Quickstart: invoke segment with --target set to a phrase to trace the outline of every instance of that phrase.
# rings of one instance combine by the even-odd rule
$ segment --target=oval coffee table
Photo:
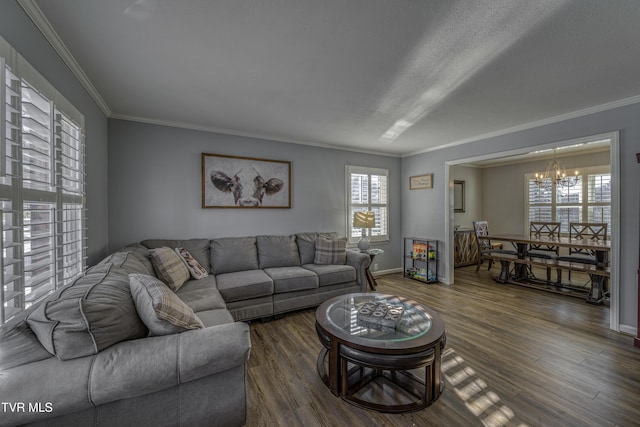
[[[354,293],[331,298],[318,307],[316,314],[316,330],[323,347],[318,357],[317,368],[322,379],[334,394],[355,405],[383,412],[402,412],[418,410],[426,407],[439,398],[445,384],[441,379],[441,353],[446,343],[446,338],[443,321],[435,311],[416,302],[399,297],[377,293]],[[376,315],[387,309],[393,309],[402,314],[397,320],[376,320],[368,308],[381,303],[382,309],[378,305]]]

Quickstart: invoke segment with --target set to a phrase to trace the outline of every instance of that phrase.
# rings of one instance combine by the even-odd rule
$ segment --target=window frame
[[[4,39],[0,37],[0,209],[2,217],[0,243],[4,258],[0,262],[0,326],[21,312],[72,281],[85,271],[87,258],[86,201],[86,148],[84,130],[84,116],[14,50]]]
[[[368,233],[368,238],[371,243],[382,243],[390,241],[389,224],[390,208],[389,195],[390,183],[389,170],[384,168],[380,168],[350,165],[346,165],[345,170],[345,189],[346,209],[345,213],[346,219],[346,224],[345,233],[348,245],[356,245],[361,237],[361,232],[354,235],[353,218],[353,207],[363,207],[367,210],[384,209],[386,213],[384,217],[384,229],[387,232],[383,234],[370,235],[374,233]],[[370,196],[367,203],[353,203],[352,198],[352,176],[353,174],[368,175],[368,194],[371,194],[371,176],[382,176],[386,177],[386,198],[385,203],[372,203]],[[380,220],[380,216],[376,214],[376,220]]]

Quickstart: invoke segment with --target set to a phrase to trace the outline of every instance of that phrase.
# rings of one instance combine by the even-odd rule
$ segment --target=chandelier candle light
[[[361,238],[358,242],[358,247],[361,252],[367,252],[370,246],[369,240],[367,236],[367,230],[375,226],[375,213],[372,211],[359,211],[354,213],[353,226],[355,228],[362,228],[362,234]]]
[[[554,158],[549,163],[544,174],[536,173],[534,182],[539,186],[544,187],[550,186],[552,184],[558,187],[562,187],[569,188],[575,186],[579,181],[579,173],[576,169],[574,176],[567,176],[566,170],[561,161],[555,158],[555,148],[554,151]]]

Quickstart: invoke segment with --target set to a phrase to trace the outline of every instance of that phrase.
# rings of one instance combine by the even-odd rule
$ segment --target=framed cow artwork
[[[287,161],[273,160],[202,153],[202,208],[291,208],[291,162]]]

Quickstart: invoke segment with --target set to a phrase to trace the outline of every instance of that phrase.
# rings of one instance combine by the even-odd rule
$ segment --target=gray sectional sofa
[[[87,271],[85,275],[0,327],[0,426],[27,425],[58,426],[105,426],[244,425],[247,412],[246,366],[251,346],[247,320],[273,317],[294,310],[315,306],[334,295],[366,291],[366,269],[370,263],[369,255],[343,250],[327,254],[316,250],[316,242],[337,241],[335,233],[302,233],[297,235],[183,240],[146,240],[118,250]],[[161,275],[148,257],[155,248],[185,248],[209,274],[205,278],[187,280],[174,293],[199,324],[194,326],[159,328],[148,322],[168,323],[161,317],[155,318],[151,304],[140,305],[140,293],[133,283],[143,279],[157,283]]]

